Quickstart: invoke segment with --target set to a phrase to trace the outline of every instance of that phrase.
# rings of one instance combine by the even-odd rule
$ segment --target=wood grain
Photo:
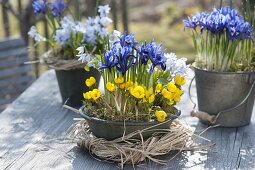
[[[56,80],[54,71],[49,71],[44,74],[4,111],[0,115],[0,169],[66,169],[96,169],[100,170],[111,169],[118,169],[117,164],[100,161],[94,158],[88,153],[81,151],[72,141],[63,140],[65,133],[74,121],[73,118],[79,118],[80,116],[63,108],[62,109],[60,96]],[[207,131],[204,136],[216,144],[211,150],[204,152],[183,152],[176,156],[173,160],[169,160],[175,153],[161,157],[162,158],[168,160],[167,165],[159,165],[148,161],[141,165],[135,167],[135,169],[205,169],[255,169],[255,116],[253,113],[252,121],[249,126],[238,128],[214,128]],[[178,106],[182,111],[182,118],[195,129],[197,133],[208,127],[198,122],[196,118],[190,117],[189,113],[193,106],[190,102],[187,95],[187,85],[186,85],[182,103]],[[125,169],[134,169],[129,164]],[[193,87],[192,94],[195,98],[195,92]]]

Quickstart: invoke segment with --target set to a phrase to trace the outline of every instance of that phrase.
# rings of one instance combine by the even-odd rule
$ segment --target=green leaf
[[[90,71],[90,68],[88,66],[84,66],[84,70],[86,71]]]
[[[168,82],[167,78],[160,78],[158,81],[158,83],[160,83],[164,85],[166,85]]]
[[[97,54],[95,54],[95,57],[99,59],[101,59],[101,55]]]

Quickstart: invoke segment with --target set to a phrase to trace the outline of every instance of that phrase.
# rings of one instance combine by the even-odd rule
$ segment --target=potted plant
[[[63,103],[75,107],[81,107],[83,98],[82,93],[89,89],[84,86],[84,79],[94,76],[98,82],[100,78],[100,74],[96,69],[92,68],[89,72],[84,72],[84,68],[87,69],[91,66],[86,63],[89,58],[93,59],[96,54],[102,54],[105,50],[105,42],[107,39],[108,33],[106,28],[112,21],[108,16],[110,9],[108,5],[98,7],[98,16],[90,17],[83,21],[76,20],[75,17],[68,16],[64,16],[63,12],[67,9],[67,5],[61,0],[56,0],[58,1],[49,3],[44,0],[43,1],[35,0],[32,5],[36,15],[43,15],[46,19],[48,25],[51,30],[51,35],[46,38],[39,34],[35,26],[32,26],[28,34],[35,40],[36,45],[43,42],[49,44],[51,48],[41,59],[42,63],[47,65],[50,68],[55,69],[57,79],[62,98]],[[77,49],[84,54],[79,54],[76,49],[81,46],[82,45],[84,47]],[[77,61],[77,55],[79,58]]]
[[[122,136],[138,130],[152,129],[142,133],[144,138],[151,136],[155,129],[168,129],[173,119],[179,116],[180,112],[174,107],[180,100],[183,93],[181,87],[185,82],[186,71],[188,67],[185,58],[177,59],[175,54],[167,54],[162,50],[162,46],[157,44],[153,41],[146,43],[139,44],[134,38],[133,34],[129,35],[125,34],[121,36],[119,32],[115,31],[111,37],[108,49],[102,56],[98,56],[97,61],[94,60],[95,66],[101,73],[104,81],[104,92],[96,88],[94,79],[87,79],[86,84],[91,90],[84,93],[84,104],[80,111],[89,124],[90,129],[95,136],[109,140],[113,140]]]
[[[243,17],[237,13],[238,11],[229,7],[223,7],[219,9],[215,9],[211,12],[206,12],[198,13],[187,20],[183,21],[186,28],[191,29],[193,37],[194,46],[197,53],[196,61],[194,65],[199,110],[208,113],[214,117],[216,121],[213,121],[224,127],[237,127],[249,124],[251,117],[254,100],[255,91],[253,90],[255,77],[254,66],[254,53],[252,53],[254,46],[252,38],[253,34],[252,29],[252,25],[245,21]],[[210,122],[200,119],[203,123],[208,123]]]

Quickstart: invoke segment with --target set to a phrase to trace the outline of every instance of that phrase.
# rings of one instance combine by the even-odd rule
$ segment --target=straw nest
[[[104,139],[95,137],[90,131],[87,122],[84,120],[78,122],[71,127],[68,133],[68,137],[74,140],[81,149],[88,151],[94,155],[104,160],[116,162],[123,168],[124,164],[138,164],[148,159],[157,163],[163,164],[167,162],[154,157],[157,156],[164,155],[172,151],[179,151],[178,153],[185,150],[192,150],[192,151],[209,149],[212,145],[208,140],[204,138],[199,135],[194,134],[190,127],[185,124],[179,120],[174,120],[169,129],[165,129],[155,133],[149,138],[143,139],[141,132],[135,132],[114,140],[112,141],[108,141]],[[196,138],[201,139],[209,143],[201,145],[194,142]],[[140,140],[132,139],[133,136],[138,134],[141,137]],[[173,155],[173,157],[177,155]]]

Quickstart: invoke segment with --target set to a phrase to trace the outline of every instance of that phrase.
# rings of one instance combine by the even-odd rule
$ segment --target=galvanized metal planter
[[[76,107],[78,108],[82,106],[83,94],[85,92],[89,91],[88,87],[86,87],[85,82],[85,80],[91,76],[95,77],[96,81],[99,82],[100,80],[100,74],[96,69],[92,68],[88,72],[86,71],[82,68],[74,68],[76,69],[66,70],[55,70],[62,99],[62,102],[69,106]]]
[[[195,76],[197,93],[198,105],[199,110],[209,113],[211,115],[217,115],[217,124],[219,124],[223,127],[237,127],[246,125],[250,123],[254,103],[255,91],[254,85],[255,83],[255,72],[237,73],[219,72],[207,71],[195,68]],[[207,124],[209,123],[202,120],[199,120]]]
[[[176,111],[175,115],[169,116],[165,122],[161,123],[156,121],[148,122],[132,122],[128,121],[124,122],[116,121],[112,121],[100,119],[93,117],[88,116],[86,113],[84,113],[82,108],[80,108],[79,113],[85,118],[88,123],[89,127],[91,131],[96,137],[103,138],[107,140],[113,140],[122,137],[125,131],[125,135],[129,134],[136,131],[140,130],[140,131],[148,128],[149,129],[143,132],[142,133],[144,139],[151,137],[153,133],[163,129],[169,129],[170,126],[173,120],[178,117],[181,113],[180,111],[176,109]],[[138,135],[133,137],[133,138],[137,139],[141,139],[139,135]]]

